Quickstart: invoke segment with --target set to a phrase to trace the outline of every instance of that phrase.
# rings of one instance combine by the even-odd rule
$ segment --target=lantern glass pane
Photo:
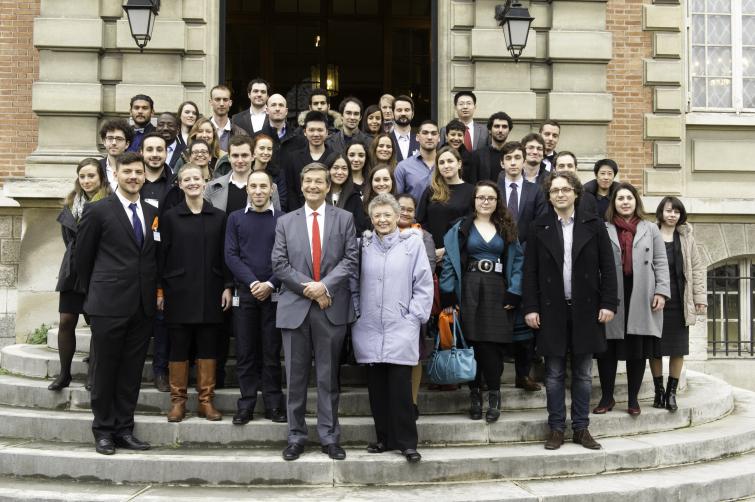
[[[514,19],[509,21],[510,38],[507,41],[507,46],[511,45],[511,46],[519,48],[524,48],[527,42],[530,23],[529,20],[520,20]]]
[[[151,22],[153,23],[153,17],[150,9],[148,8],[137,9],[131,8],[127,12],[129,22],[132,34],[137,39],[142,40],[148,37],[151,32]]]

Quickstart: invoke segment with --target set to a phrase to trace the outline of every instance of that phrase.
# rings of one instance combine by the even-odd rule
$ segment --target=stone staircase
[[[284,462],[279,454],[286,438],[286,424],[275,424],[260,417],[242,427],[232,425],[228,416],[216,423],[192,416],[179,424],[168,424],[164,416],[170,396],[156,391],[148,382],[152,367],[145,367],[145,383],[140,394],[135,433],[155,446],[148,452],[120,451],[109,458],[94,453],[88,397],[82,383],[87,367],[81,361],[89,345],[89,330],[77,331],[78,352],[73,370],[78,381],[57,394],[45,388],[59,369],[54,330],[50,333],[47,346],[13,345],[0,350],[0,500],[288,500],[396,500],[521,500],[641,500],[709,501],[738,499],[755,495],[755,393],[733,388],[719,379],[689,371],[682,380],[677,413],[651,408],[652,387],[648,373],[641,392],[642,415],[634,418],[625,413],[626,389],[624,377],[617,378],[617,399],[621,401],[613,412],[591,418],[590,431],[601,441],[604,450],[590,451],[569,442],[556,452],[544,451],[542,442],[547,431],[544,391],[527,393],[514,388],[511,364],[504,370],[503,413],[496,424],[468,420],[465,413],[468,398],[466,390],[447,392],[421,390],[419,406],[422,414],[418,422],[422,463],[410,465],[398,454],[369,455],[363,448],[374,437],[362,367],[344,366],[342,374],[341,425],[347,460],[336,463],[319,452],[313,426],[310,447],[297,462]],[[229,415],[234,409],[239,390],[230,388],[218,391],[216,404]],[[593,401],[597,400],[600,385],[594,377]],[[195,409],[196,395],[192,390],[189,409]],[[316,406],[312,388],[308,406]],[[228,364],[229,376],[234,372],[232,359]]]

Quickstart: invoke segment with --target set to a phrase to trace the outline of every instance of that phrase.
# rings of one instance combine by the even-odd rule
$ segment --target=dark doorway
[[[331,108],[336,109],[342,98],[352,95],[359,97],[365,105],[376,104],[383,93],[411,95],[416,102],[416,118],[430,118],[432,109],[431,18],[434,2],[430,0],[225,0],[224,60],[220,62],[226,83],[234,90],[234,112],[250,107],[245,85],[258,75],[270,81],[273,90],[287,97],[290,118],[307,107],[308,89],[327,86],[331,97]]]

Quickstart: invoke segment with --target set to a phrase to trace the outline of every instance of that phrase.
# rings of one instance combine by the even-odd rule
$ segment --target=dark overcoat
[[[164,291],[165,303],[165,319],[167,323],[194,324],[203,324],[220,323],[223,319],[221,300],[223,289],[231,286],[230,276],[224,263],[224,247],[226,214],[213,206],[205,200],[200,214],[194,215],[184,201],[165,212],[159,223],[159,229],[161,242],[159,257],[160,283]]]
[[[563,241],[556,226],[560,224],[552,207],[533,221],[526,245],[523,288],[523,314],[540,313],[540,329],[536,331],[538,353],[542,356],[565,356],[568,350],[575,354],[601,353],[606,349],[605,325],[598,322],[598,313],[601,308],[616,312],[618,303],[616,277],[611,245],[605,226],[592,209],[578,207],[575,214],[572,251],[572,314],[573,332],[571,347],[567,347],[567,307],[564,297],[563,268]]]
[[[66,249],[59,269],[58,280],[55,291],[64,292],[72,291],[82,293],[86,292],[83,287],[79,284],[78,277],[75,271],[73,259],[73,254],[76,235],[78,228],[77,222],[68,206],[65,206],[58,215],[57,220],[60,223],[63,241]]]

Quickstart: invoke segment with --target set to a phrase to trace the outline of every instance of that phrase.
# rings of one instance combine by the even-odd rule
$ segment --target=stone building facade
[[[591,179],[594,160],[612,157],[621,165],[620,177],[643,187],[646,207],[653,210],[662,194],[680,195],[689,209],[708,267],[755,254],[755,173],[746,161],[755,133],[755,116],[747,109],[710,109],[692,106],[691,25],[695,13],[709,15],[704,0],[533,0],[527,3],[534,20],[527,47],[517,64],[508,55],[492,13],[500,0],[440,0],[432,2],[437,35],[437,98],[434,106],[440,123],[453,116],[452,95],[461,89],[473,89],[478,97],[478,118],[505,109],[515,120],[514,138],[523,136],[548,117],[562,123],[560,148],[578,152],[580,174]],[[97,125],[105,118],[125,115],[131,95],[144,92],[154,98],[158,110],[175,110],[183,100],[195,100],[206,113],[209,88],[217,83],[221,58],[221,0],[176,0],[162,3],[153,38],[142,55],[134,45],[119,0],[49,0],[21,2],[0,1],[3,30],[0,55],[4,70],[0,77],[0,109],[14,113],[12,134],[0,134],[0,168],[8,208],[0,207],[0,218],[23,218],[18,269],[18,303],[15,330],[20,338],[43,322],[55,321],[57,297],[53,291],[62,247],[55,219],[62,195],[69,189],[73,167],[83,156],[98,155]],[[696,357],[705,360],[706,326],[701,322],[695,331]],[[747,1],[734,0],[730,20],[745,19]],[[12,231],[7,239],[19,238]]]

